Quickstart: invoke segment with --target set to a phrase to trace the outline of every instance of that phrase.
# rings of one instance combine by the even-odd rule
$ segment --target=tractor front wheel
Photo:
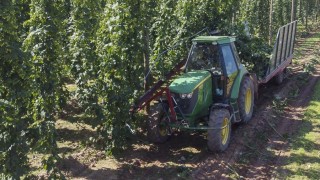
[[[238,101],[240,117],[242,123],[246,123],[252,118],[254,102],[254,86],[252,81],[249,77],[245,76],[241,84]]]
[[[207,136],[208,146],[209,150],[216,152],[222,152],[227,149],[228,146],[230,141],[231,131],[230,112],[226,109],[212,109],[210,113],[209,122],[209,128],[213,128],[208,130],[208,138]]]
[[[171,132],[169,125],[169,117],[167,117],[168,105],[164,103],[160,103],[156,105],[152,107],[151,106],[150,112],[148,116],[148,120],[147,125],[148,125],[147,129],[148,137],[151,142],[158,143],[164,143],[168,139]]]

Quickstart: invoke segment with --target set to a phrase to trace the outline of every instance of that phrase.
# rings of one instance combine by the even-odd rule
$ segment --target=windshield
[[[219,59],[219,52],[218,47],[217,45],[209,44],[194,44],[190,53],[190,56],[188,62],[188,69],[189,71],[196,70],[208,70],[217,71],[221,72],[221,63]]]

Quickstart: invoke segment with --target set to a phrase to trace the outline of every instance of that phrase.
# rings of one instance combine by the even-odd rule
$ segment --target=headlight
[[[193,93],[189,93],[188,95],[187,93],[187,98],[190,99],[192,98]]]
[[[193,92],[192,93],[184,94],[180,94],[181,99],[185,99],[188,98],[188,99],[192,98]]]
[[[181,99],[185,99],[187,95],[188,94],[180,94]]]

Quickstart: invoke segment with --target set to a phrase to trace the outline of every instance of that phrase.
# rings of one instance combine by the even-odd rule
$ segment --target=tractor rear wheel
[[[147,129],[148,137],[151,142],[158,143],[164,143],[169,137],[169,135],[171,132],[169,125],[169,121],[167,116],[166,111],[168,111],[168,105],[164,103],[160,103],[156,105],[151,107],[150,112],[148,116]]]
[[[241,84],[238,101],[240,117],[242,123],[247,123],[252,118],[254,103],[254,86],[252,81],[249,77],[245,76]]]
[[[208,138],[207,136],[208,146],[209,150],[216,152],[222,152],[227,149],[228,146],[230,141],[231,131],[230,112],[226,109],[212,109],[210,113],[209,122],[209,128],[214,128],[208,130]]]

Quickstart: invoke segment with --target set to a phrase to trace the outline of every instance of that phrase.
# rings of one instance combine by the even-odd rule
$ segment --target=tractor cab
[[[186,67],[186,72],[197,71],[204,70],[210,72],[212,77],[213,93],[213,97],[215,101],[223,101],[230,97],[231,89],[234,81],[239,71],[240,61],[234,44],[235,38],[226,36],[200,36],[192,40],[194,41],[190,52]]]

